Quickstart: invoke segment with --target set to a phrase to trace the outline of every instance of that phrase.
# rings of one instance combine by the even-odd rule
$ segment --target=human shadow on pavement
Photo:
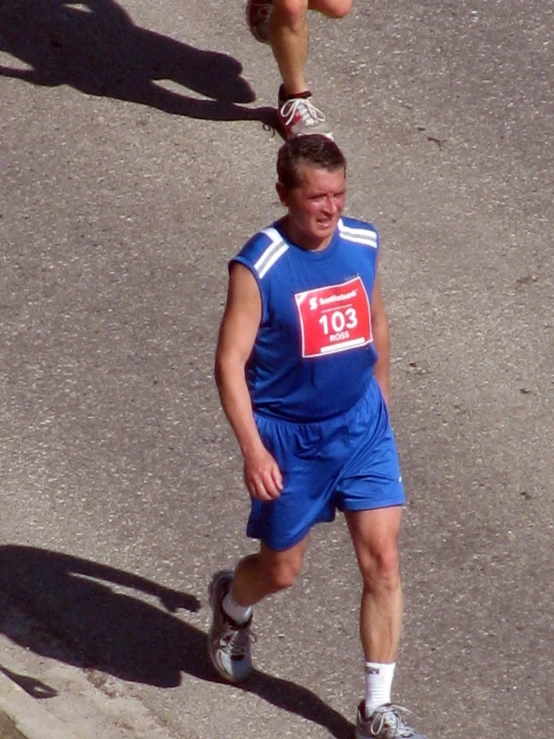
[[[176,40],[135,25],[124,9],[112,0],[3,0],[0,4],[0,50],[20,61],[13,66],[0,65],[0,76],[22,79],[35,85],[50,86],[67,85],[88,94],[113,98],[149,106],[171,114],[214,120],[258,120],[274,126],[276,111],[270,107],[249,108],[239,105],[255,101],[255,94],[246,80],[241,76],[242,65],[230,55],[198,49]],[[185,94],[187,89],[196,93],[204,99]],[[174,89],[164,87],[166,80]]]
[[[166,688],[178,687],[183,672],[195,678],[211,682],[220,682],[207,657],[206,634],[173,614],[180,609],[198,611],[201,603],[195,596],[167,588],[139,576],[111,567],[64,554],[36,548],[13,545],[0,546],[0,630],[12,641],[38,654],[80,667],[106,673],[121,679]],[[236,688],[256,695],[274,705],[324,727],[337,739],[351,737],[353,725],[309,690],[295,683],[255,670],[247,681]],[[10,610],[28,615],[31,627],[21,623],[21,619],[10,616]]]
[[[58,691],[45,683],[39,680],[23,674],[16,673],[0,665],[0,671],[13,682],[17,684],[26,692],[34,698],[39,700],[54,697],[58,695]]]

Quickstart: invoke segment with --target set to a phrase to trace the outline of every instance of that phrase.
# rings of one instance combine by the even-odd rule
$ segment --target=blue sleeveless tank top
[[[343,216],[328,247],[318,252],[307,251],[288,241],[278,222],[253,236],[232,261],[245,265],[257,280],[262,300],[262,318],[252,354],[246,366],[246,377],[254,409],[257,413],[297,422],[312,422],[335,416],[351,408],[364,394],[371,380],[377,356],[372,337],[370,304],[376,273],[379,242],[377,231],[370,224]]]

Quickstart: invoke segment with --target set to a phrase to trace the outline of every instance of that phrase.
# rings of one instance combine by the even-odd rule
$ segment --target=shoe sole
[[[334,134],[330,131],[325,133],[319,132],[311,132],[295,134],[296,133],[289,132],[279,118],[277,129],[278,132],[285,141],[301,137],[315,134],[323,136],[334,142],[335,141]]]

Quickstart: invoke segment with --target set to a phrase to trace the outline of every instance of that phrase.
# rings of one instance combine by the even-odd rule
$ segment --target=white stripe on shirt
[[[372,247],[373,248],[377,248],[377,233],[373,230],[361,227],[356,227],[346,226],[340,218],[338,226],[339,232],[342,238],[348,241]]]
[[[253,266],[258,273],[259,278],[262,279],[269,270],[282,255],[287,251],[289,247],[275,228],[271,227],[261,231],[272,240]]]

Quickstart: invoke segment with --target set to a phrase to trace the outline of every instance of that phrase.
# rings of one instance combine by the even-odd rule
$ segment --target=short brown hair
[[[312,134],[303,136],[297,136],[286,141],[279,151],[277,161],[277,173],[279,181],[288,191],[299,184],[298,171],[303,164],[331,171],[342,169],[346,171],[346,160],[343,154],[335,142],[329,138],[320,134]]]

